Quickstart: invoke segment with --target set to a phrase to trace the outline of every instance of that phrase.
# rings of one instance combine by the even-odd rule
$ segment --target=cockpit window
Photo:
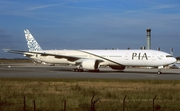
[[[166,55],[166,57],[174,57],[171,55]]]

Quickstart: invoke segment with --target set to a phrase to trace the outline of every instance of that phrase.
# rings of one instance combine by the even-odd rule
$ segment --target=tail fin
[[[31,34],[27,28],[25,31],[24,29],[25,37],[27,42],[27,46],[28,46],[30,52],[35,51],[41,51],[42,49],[35,39]]]

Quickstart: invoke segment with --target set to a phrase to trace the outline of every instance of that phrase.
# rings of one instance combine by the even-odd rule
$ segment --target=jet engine
[[[111,67],[113,69],[120,70],[124,70],[125,68],[125,66],[121,65],[116,66],[118,65],[111,65],[108,67]]]
[[[82,65],[83,68],[89,70],[98,70],[99,66],[99,64],[98,60],[90,59],[86,59],[88,60],[84,60],[81,65]]]

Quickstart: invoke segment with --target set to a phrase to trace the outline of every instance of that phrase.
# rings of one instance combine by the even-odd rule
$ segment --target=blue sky
[[[43,49],[105,49],[103,48],[112,49],[110,48],[127,49],[128,46],[132,49],[138,49],[142,46],[146,46],[146,29],[151,27],[151,37],[152,49],[157,49],[158,46],[163,51],[170,53],[170,48],[174,48],[174,57],[180,56],[180,0],[174,0],[173,1],[167,0],[112,0],[44,0],[28,0],[24,1],[20,0],[0,0],[0,49],[8,49],[28,50],[25,39],[23,29],[29,29],[32,34],[36,39]],[[0,50],[0,58],[19,58],[24,57],[21,55],[12,54],[3,52],[3,50]]]

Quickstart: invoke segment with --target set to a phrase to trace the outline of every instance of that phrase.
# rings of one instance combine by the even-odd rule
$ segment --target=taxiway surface
[[[158,75],[157,73],[157,69],[152,69],[134,68],[128,68],[123,71],[111,70],[113,69],[107,68],[100,68],[100,72],[72,72],[72,65],[71,67],[65,66],[52,66],[38,65],[34,65],[31,63],[20,63],[18,64],[1,64],[0,67],[0,78],[103,78],[122,79],[152,79],[171,80],[180,80],[180,69],[163,69],[162,72],[164,74]]]

